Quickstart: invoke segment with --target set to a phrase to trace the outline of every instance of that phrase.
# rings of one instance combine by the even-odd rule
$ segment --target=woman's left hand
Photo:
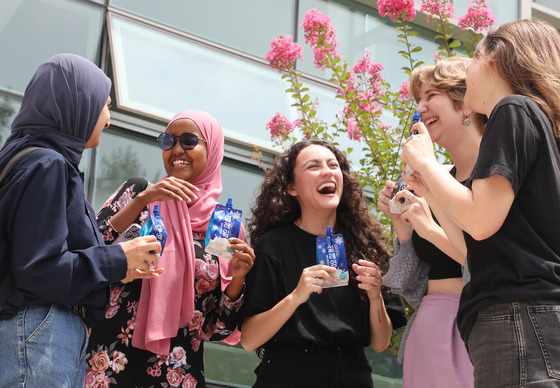
[[[366,291],[370,300],[371,301],[381,297],[381,288],[383,284],[382,278],[382,274],[378,267],[375,263],[365,260],[359,260],[359,264],[353,264],[352,267],[354,271],[358,274],[357,279],[359,282],[358,287]]]
[[[229,241],[228,249],[233,250],[231,262],[232,266],[232,274],[233,278],[245,278],[246,275],[253,266],[255,258],[254,252],[252,248],[244,241],[238,238],[230,238]]]

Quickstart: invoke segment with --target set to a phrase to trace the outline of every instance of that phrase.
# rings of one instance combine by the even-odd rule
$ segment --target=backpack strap
[[[20,151],[9,161],[0,174],[0,185],[3,180],[20,161],[27,155],[32,152],[40,149],[45,147],[27,147]],[[0,312],[7,298],[14,286],[14,280],[13,275],[11,270],[9,270],[6,277],[2,282],[0,286]]]

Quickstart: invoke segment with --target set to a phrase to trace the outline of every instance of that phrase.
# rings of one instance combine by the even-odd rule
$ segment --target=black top
[[[485,178],[495,174],[503,176],[511,183],[515,196],[512,206],[502,226],[493,236],[481,241],[476,241],[465,233],[465,238],[468,250],[468,264],[472,279],[463,289],[458,315],[458,324],[462,338],[466,343],[479,309],[493,304],[544,298],[560,300],[560,239],[557,226],[560,219],[560,157],[549,121],[533,100],[523,96],[513,95],[501,100],[491,113],[487,127],[481,143],[479,156],[467,185],[472,188],[472,180]]]
[[[411,237],[414,248],[420,260],[426,262],[430,265],[428,277],[429,280],[456,278],[462,278],[462,266],[456,261],[443,252],[433,244],[427,240],[420,237],[414,229]],[[450,174],[455,177],[456,173],[456,168],[454,167],[450,170]],[[439,225],[439,224],[436,218],[432,213],[433,220]]]
[[[447,255],[429,241],[420,237],[414,230],[411,238],[415,250],[420,260],[424,261],[430,264],[428,278],[430,280],[441,279],[458,278],[462,278],[462,266],[456,261]]]
[[[269,231],[261,236],[254,245],[256,258],[254,266],[246,278],[245,304],[242,313],[242,319],[269,310],[296,288],[304,268],[317,264],[316,255],[316,236],[308,233],[292,224],[287,224]],[[321,294],[312,293],[308,301],[299,306],[292,316],[269,342],[283,342],[301,344],[305,343],[321,346],[368,346],[370,342],[369,317],[369,304],[360,301],[357,287],[347,286],[324,289]],[[406,315],[400,298],[392,294],[384,295],[386,307],[394,329],[406,325]]]

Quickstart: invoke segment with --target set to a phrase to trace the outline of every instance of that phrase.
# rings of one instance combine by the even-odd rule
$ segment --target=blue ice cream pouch
[[[316,247],[317,263],[327,265],[336,268],[336,271],[332,274],[336,281],[333,283],[325,281],[322,287],[325,288],[344,286],[348,285],[349,277],[347,260],[346,256],[344,240],[342,234],[337,234],[333,235],[331,227],[329,225],[327,228],[326,236],[320,236],[316,237]]]
[[[161,244],[161,251],[158,257],[160,257],[163,252],[167,236],[167,233],[163,223],[163,219],[160,215],[159,205],[155,203],[153,211],[150,214],[148,218],[143,222],[139,233],[139,237],[143,236],[154,235],[159,243]],[[152,263],[147,261],[150,266],[150,271],[154,272],[155,268]]]
[[[232,256],[232,251],[227,248],[229,244],[229,238],[234,237],[238,238],[240,232],[242,220],[242,211],[233,208],[232,199],[228,198],[226,205],[217,204],[209,222],[205,243],[205,252],[212,254],[225,259],[231,260]]]

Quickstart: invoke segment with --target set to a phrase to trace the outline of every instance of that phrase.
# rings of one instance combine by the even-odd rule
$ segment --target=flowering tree
[[[336,31],[329,18],[314,8],[305,14],[302,26],[306,43],[313,49],[315,67],[329,72],[329,80],[335,87],[335,97],[344,100],[344,107],[333,123],[329,124],[317,116],[318,101],[311,98],[301,80],[302,76],[296,69],[297,60],[302,59],[303,47],[290,36],[280,35],[271,42],[271,50],[265,57],[271,67],[278,70],[290,85],[286,91],[293,99],[293,106],[298,110],[299,118],[292,123],[278,111],[267,125],[274,143],[286,148],[301,138],[320,138],[339,145],[340,136],[349,136],[352,146],[342,151],[349,155],[356,146],[360,146],[364,156],[359,162],[359,166],[353,165],[363,186],[371,188],[376,197],[386,179],[395,179],[400,172],[400,161],[399,157],[401,141],[407,136],[411,123],[414,103],[408,90],[408,81],[403,81],[396,92],[382,76],[383,64],[372,62],[372,54],[367,50],[354,66],[350,66],[341,56],[337,49]],[[467,14],[458,19],[459,25],[465,30],[469,30],[469,41],[463,42],[453,38],[449,21],[454,18],[454,8],[449,0],[423,0],[420,9],[430,23],[437,23],[435,40],[441,42],[435,58],[457,55],[455,51],[464,43],[464,54],[472,56],[475,45],[481,39],[483,31],[490,28],[496,22],[485,0],[476,0],[468,7]],[[378,9],[381,17],[388,17],[396,23],[398,41],[404,48],[398,52],[408,63],[403,69],[403,78],[407,80],[412,70],[424,63],[414,57],[422,48],[411,43],[410,37],[418,34],[410,24],[416,14],[414,0],[378,0]],[[398,119],[398,128],[392,128],[381,120],[384,112]]]
[[[313,49],[315,67],[329,71],[331,81],[335,87],[336,97],[344,101],[344,108],[336,117],[336,121],[330,125],[317,116],[318,102],[310,97],[308,88],[304,87],[295,65],[302,56],[303,47],[293,40],[291,36],[280,35],[271,42],[271,51],[265,56],[271,67],[278,70],[290,85],[286,92],[292,94],[293,104],[300,116],[292,123],[278,111],[267,125],[274,143],[286,148],[301,138],[318,138],[330,141],[338,146],[339,136],[348,136],[353,144],[361,145],[364,156],[359,162],[359,166],[352,165],[363,187],[369,185],[376,198],[386,179],[396,179],[400,172],[400,145],[403,139],[409,135],[414,103],[408,88],[408,80],[403,81],[395,92],[382,76],[383,64],[371,62],[372,53],[366,51],[353,67],[337,52],[336,30],[330,23],[330,19],[317,10],[313,9],[306,12],[302,26],[306,43]],[[434,56],[436,60],[456,55],[454,50],[464,46],[463,54],[472,57],[477,42],[481,39],[483,31],[489,29],[496,22],[485,0],[474,0],[467,10],[466,14],[458,19],[459,26],[468,31],[468,41],[462,42],[453,38],[449,21],[454,18],[454,8],[449,0],[423,0],[420,9],[430,23],[437,23],[435,40],[441,43]],[[412,71],[424,63],[413,57],[423,49],[410,43],[410,37],[418,34],[410,24],[416,13],[413,0],[378,0],[378,9],[381,16],[388,17],[396,23],[398,41],[404,48],[398,52],[408,63],[403,69],[403,78],[407,79]],[[398,127],[394,129],[384,123],[381,117],[383,112],[389,113],[399,121]],[[402,334],[401,330],[395,332],[391,341],[393,352],[397,348]],[[388,224],[388,217],[381,215],[381,221]],[[350,147],[343,152],[350,154],[354,149]],[[255,154],[258,160],[260,153],[257,149]],[[392,231],[388,228],[388,232],[392,238]]]

